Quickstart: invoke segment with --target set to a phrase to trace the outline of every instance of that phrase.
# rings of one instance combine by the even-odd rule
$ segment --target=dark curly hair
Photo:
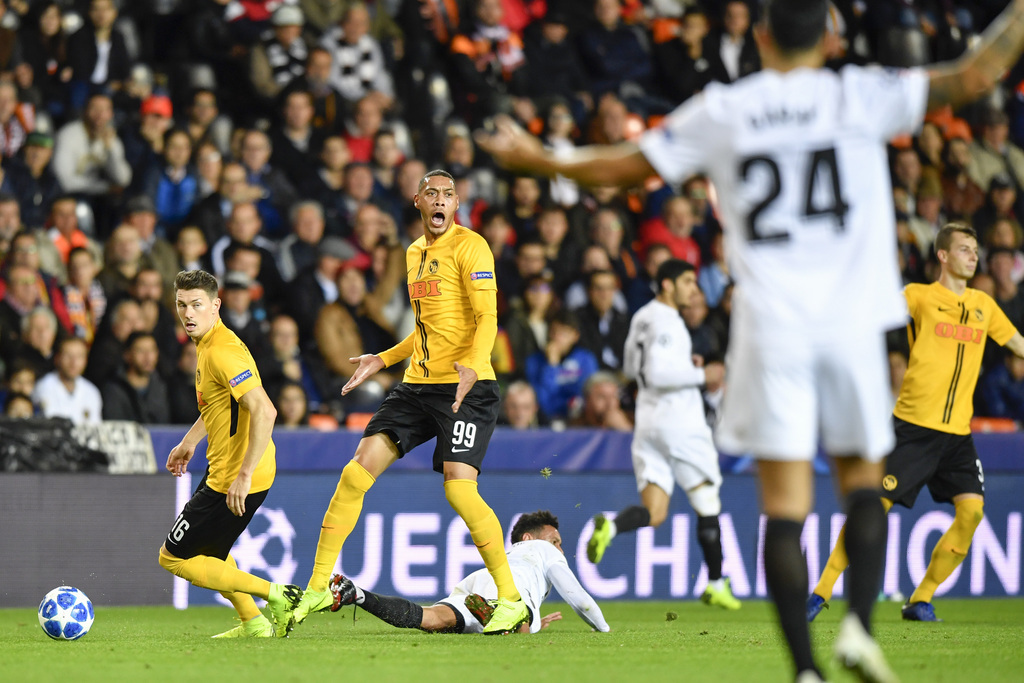
[[[558,518],[548,510],[539,510],[535,512],[524,514],[518,519],[512,529],[511,536],[512,543],[517,543],[523,540],[523,535],[527,533],[536,534],[545,526],[549,525],[553,527],[557,530],[559,525]]]

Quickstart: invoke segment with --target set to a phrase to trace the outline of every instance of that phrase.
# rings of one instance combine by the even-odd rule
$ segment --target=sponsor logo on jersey
[[[439,286],[442,280],[429,280],[427,281],[421,281],[413,282],[408,284],[408,289],[410,300],[413,300],[425,297],[441,296],[441,292]]]
[[[943,322],[938,322],[935,327],[935,333],[938,337],[945,338],[951,338],[957,341],[964,342],[972,342],[978,344],[983,342],[985,338],[985,330],[962,325],[955,325],[951,323]]]
[[[897,478],[893,475],[889,474],[884,477],[882,481],[882,485],[884,490],[889,491],[893,491],[897,487],[898,483]]]
[[[253,376],[252,370],[247,369],[230,380],[228,384],[232,387],[235,387]]]
[[[490,271],[480,271],[471,273],[471,280],[490,279],[494,279],[494,274]]]

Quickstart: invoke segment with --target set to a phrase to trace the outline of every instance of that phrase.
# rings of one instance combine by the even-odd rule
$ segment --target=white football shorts
[[[671,496],[676,482],[685,492],[707,481],[717,485],[722,483],[718,454],[709,429],[693,429],[683,430],[673,425],[660,425],[654,428],[636,429],[632,444],[632,460],[638,491],[642,491],[649,484],[654,484]]]
[[[736,455],[747,454],[766,460],[794,461],[814,459],[819,442],[830,455],[856,455],[878,462],[891,451],[894,445],[892,421],[893,398],[890,389],[884,335],[878,334],[833,340],[829,343],[810,342],[768,347],[736,338],[727,353],[727,384],[720,421],[714,438],[722,452]]]

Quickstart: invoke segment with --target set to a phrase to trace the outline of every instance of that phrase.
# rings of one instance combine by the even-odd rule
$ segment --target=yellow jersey
[[[407,249],[407,275],[408,291],[415,318],[414,331],[403,341],[379,355],[387,367],[410,356],[413,360],[404,375],[404,382],[428,384],[457,383],[459,378],[454,366],[456,362],[473,369],[481,380],[496,379],[489,359],[497,332],[496,284],[493,254],[484,238],[467,228],[454,224],[429,246],[422,236]]]
[[[908,325],[910,359],[894,411],[895,416],[910,423],[952,434],[969,434],[973,408],[973,397],[987,337],[1004,346],[1018,331],[992,298],[983,292],[968,288],[961,297],[937,282],[929,285],[909,284],[904,291],[911,319]]]
[[[248,447],[249,413],[240,406],[238,399],[252,389],[262,385],[255,361],[245,345],[234,332],[218,319],[213,326],[197,343],[198,364],[196,374],[196,390],[198,406],[207,432],[207,458],[209,465],[207,484],[217,492],[226,493],[238,474]],[[276,469],[276,448],[272,439],[253,473],[250,492],[257,492],[269,489],[274,480]]]

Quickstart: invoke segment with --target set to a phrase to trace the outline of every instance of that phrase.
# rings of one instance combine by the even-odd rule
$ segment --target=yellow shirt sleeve
[[[384,351],[377,354],[382,360],[387,368],[388,367],[407,358],[412,355],[413,347],[414,332],[411,332],[407,337],[392,347]]]
[[[992,319],[988,332],[989,337],[994,341],[1000,345],[1004,345],[1017,334],[1017,330],[1009,319],[995,301],[985,293],[986,304]]]
[[[493,255],[486,241],[482,239],[464,240],[460,245],[459,261],[462,267],[462,276],[474,315],[476,327],[469,355],[461,363],[474,370],[480,375],[488,364],[497,333],[497,314],[495,269]]]
[[[214,354],[211,360],[216,373],[229,390],[231,395],[236,401],[253,388],[262,384],[254,359],[244,346],[240,345],[219,346],[212,350]]]
[[[916,341],[918,331],[919,311],[919,305],[921,298],[921,289],[919,285],[911,284],[904,287],[904,293],[910,318],[907,323],[907,334],[909,350],[912,350]]]

